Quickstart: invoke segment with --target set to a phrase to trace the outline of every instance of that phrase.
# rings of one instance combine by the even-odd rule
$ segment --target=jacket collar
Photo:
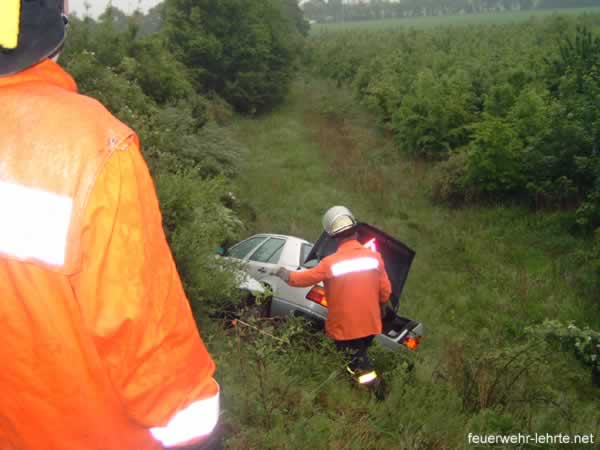
[[[343,242],[341,245],[338,246],[338,251],[340,250],[353,249],[358,248],[362,248],[362,246],[358,240],[354,239]]]
[[[30,82],[41,82],[51,84],[73,92],[77,92],[77,85],[73,78],[56,63],[50,59],[45,60],[23,71],[16,74],[4,77],[0,77],[0,87]]]

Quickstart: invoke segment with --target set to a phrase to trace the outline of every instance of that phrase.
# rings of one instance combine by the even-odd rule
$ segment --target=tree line
[[[600,6],[600,0],[394,0],[371,0],[367,2],[361,2],[345,0],[310,0],[302,4],[306,18],[321,23],[408,17],[471,14],[489,12],[514,11],[540,9],[571,8]]]

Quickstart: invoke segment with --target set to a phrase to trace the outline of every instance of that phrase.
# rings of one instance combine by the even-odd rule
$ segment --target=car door
[[[271,237],[264,242],[256,249],[250,255],[247,260],[247,270],[250,275],[259,281],[276,270],[279,264],[281,256],[287,240],[282,237]]]

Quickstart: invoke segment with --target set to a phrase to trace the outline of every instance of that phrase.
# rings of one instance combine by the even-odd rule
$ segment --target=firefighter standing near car
[[[63,46],[67,24],[62,0],[1,0],[0,5],[0,319],[3,327],[0,355],[0,450],[150,450],[206,445],[217,422],[219,406],[219,387],[212,377],[215,366],[200,337],[163,232],[155,188],[140,152],[137,136],[96,101],[78,94],[74,80],[54,62]]]
[[[380,380],[368,357],[368,349],[374,337],[382,332],[381,306],[387,304],[391,293],[391,287],[381,255],[365,247],[357,241],[358,236],[355,229],[357,223],[350,210],[342,206],[337,206],[329,209],[323,217],[323,226],[328,235],[336,238],[338,246],[337,252],[325,258],[314,268],[300,272],[291,272],[284,268],[279,268],[275,274],[291,285],[297,287],[308,287],[320,282],[324,283],[328,309],[326,324],[326,332],[335,342],[338,349],[349,353],[351,358],[347,368],[350,374],[361,384],[379,387]]]

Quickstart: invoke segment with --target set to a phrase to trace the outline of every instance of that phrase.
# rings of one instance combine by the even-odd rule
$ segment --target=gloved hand
[[[281,267],[276,271],[272,274],[280,278],[287,283],[289,281],[289,277],[290,271],[284,268],[285,267]]]

